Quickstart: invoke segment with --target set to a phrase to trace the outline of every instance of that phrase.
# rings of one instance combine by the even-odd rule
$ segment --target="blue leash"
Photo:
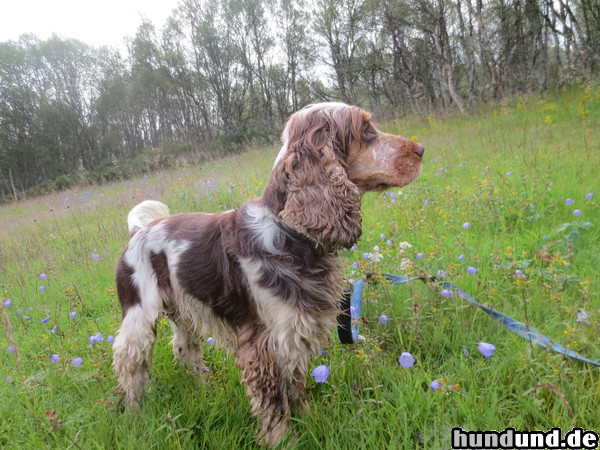
[[[391,284],[402,284],[416,280],[420,280],[426,283],[429,282],[437,284],[440,288],[451,290],[454,296],[464,299],[477,306],[488,315],[508,329],[518,335],[528,340],[545,348],[550,348],[555,352],[592,365],[600,367],[600,363],[583,357],[575,352],[564,347],[557,343],[553,343],[550,338],[525,324],[516,320],[511,317],[480,303],[476,301],[461,289],[453,284],[437,277],[428,278],[410,277],[410,278],[384,273],[383,277],[388,280]],[[355,284],[349,302],[351,314],[351,336],[352,342],[358,341],[362,303],[363,280],[358,280]]]

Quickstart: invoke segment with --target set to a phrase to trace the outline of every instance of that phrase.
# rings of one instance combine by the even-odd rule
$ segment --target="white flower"
[[[399,244],[400,248],[404,250],[405,249],[412,248],[412,245],[410,243],[406,242],[403,242]]]

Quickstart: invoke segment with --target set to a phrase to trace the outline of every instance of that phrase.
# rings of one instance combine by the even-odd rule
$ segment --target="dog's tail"
[[[168,207],[164,204],[160,202],[152,200],[147,200],[138,204],[129,212],[127,220],[128,226],[131,236],[154,220],[170,215]]]

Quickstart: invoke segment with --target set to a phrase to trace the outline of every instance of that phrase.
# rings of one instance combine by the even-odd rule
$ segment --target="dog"
[[[259,441],[271,447],[281,440],[290,427],[290,417],[305,393],[306,378],[311,359],[322,345],[329,340],[338,315],[344,287],[342,265],[336,253],[355,244],[361,234],[361,196],[365,192],[406,185],[419,176],[424,150],[423,145],[377,130],[372,124],[370,115],[358,107],[339,103],[319,103],[302,108],[288,119],[282,135],[283,145],[277,157],[262,197],[249,201],[237,209],[218,213],[189,213],[170,215],[167,206],[155,201],[145,201],[134,207],[127,217],[131,239],[118,261],[116,273],[117,290],[122,310],[122,323],[114,342],[114,368],[126,406],[136,409],[149,382],[157,320],[164,314],[169,319],[174,334],[172,345],[175,358],[199,375],[206,373],[200,342],[209,335],[232,351],[250,401],[252,413],[259,418]]]

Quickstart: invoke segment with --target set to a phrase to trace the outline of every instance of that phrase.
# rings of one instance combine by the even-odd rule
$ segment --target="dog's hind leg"
[[[205,366],[201,346],[198,338],[188,331],[184,325],[178,325],[172,320],[170,320],[171,325],[174,335],[171,343],[173,347],[173,352],[177,360],[183,365],[191,369],[195,375],[200,376],[208,374],[211,371]]]
[[[162,302],[157,284],[153,277],[149,276],[142,278],[145,282],[133,281],[140,279],[140,274],[145,268],[143,264],[137,267],[138,274],[122,259],[119,264],[117,271],[117,289],[123,312],[123,321],[113,344],[113,365],[115,373],[120,381],[119,388],[124,394],[124,399],[127,406],[134,409],[138,408],[141,398],[149,383],[153,349],[156,337],[156,327],[157,321],[162,311]]]

